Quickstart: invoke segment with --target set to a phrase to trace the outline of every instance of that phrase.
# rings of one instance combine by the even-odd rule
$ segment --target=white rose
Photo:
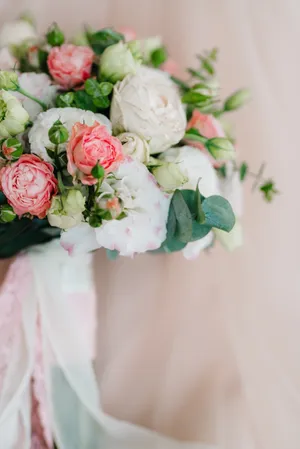
[[[116,137],[122,142],[124,154],[128,155],[141,162],[142,163],[147,164],[149,160],[150,152],[148,143],[145,139],[133,133],[125,132]]]
[[[31,72],[29,73],[22,73],[18,78],[19,84],[21,88],[43,102],[49,107],[54,105],[55,98],[57,94],[57,86],[53,85],[51,80],[49,76],[45,74],[40,74]],[[21,101],[22,104],[29,114],[31,120],[33,121],[42,110],[42,107],[36,102],[32,100],[17,92],[13,92],[12,94]]]
[[[188,146],[171,148],[163,153],[160,157],[161,160],[177,163],[182,172],[186,174],[188,181],[180,188],[195,190],[198,182],[200,193],[207,197],[220,194],[219,183],[215,170],[212,165],[210,160],[207,155],[196,148]],[[208,247],[212,244],[214,237],[213,230],[207,236],[197,241],[188,243],[186,247],[183,250],[184,257],[189,260],[195,259],[201,251]]]
[[[0,49],[0,70],[4,70],[4,71],[8,70],[12,70],[16,67],[17,63],[17,61],[15,57],[12,54],[8,47],[4,47]]]
[[[186,115],[179,95],[176,87],[167,74],[157,70],[145,67],[141,67],[135,75],[129,75],[122,81],[115,85],[110,115],[114,131],[118,133],[126,131],[135,133],[142,136],[149,142],[150,150],[150,154],[158,153],[164,151],[180,141],[183,137],[185,133],[186,123]]]
[[[179,164],[171,162],[166,162],[154,168],[152,172],[158,183],[161,187],[167,191],[172,191],[184,185],[189,180],[180,169]]]
[[[24,20],[17,20],[8,22],[3,25],[0,31],[0,47],[3,47],[13,45],[19,45],[26,41],[33,41],[37,40],[37,35],[36,31],[32,25],[28,22]]]
[[[47,153],[46,148],[52,149],[56,146],[50,142],[48,134],[49,129],[51,128],[55,121],[60,120],[67,129],[70,136],[73,125],[77,122],[84,123],[91,126],[96,122],[106,126],[110,133],[111,131],[111,125],[109,120],[102,114],[96,114],[90,111],[86,111],[76,108],[54,108],[41,113],[37,116],[36,120],[28,135],[31,147],[31,151],[50,163],[52,160]],[[60,150],[65,150],[67,143],[60,146]]]
[[[110,81],[113,83],[124,79],[127,75],[131,74],[135,74],[141,63],[141,61],[135,58],[127,45],[121,41],[119,43],[110,46],[106,48],[101,57],[100,64],[100,76],[105,79]]]

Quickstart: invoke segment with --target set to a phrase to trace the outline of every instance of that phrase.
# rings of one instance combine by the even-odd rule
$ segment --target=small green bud
[[[156,68],[158,68],[160,66],[167,60],[168,56],[167,52],[165,48],[166,47],[162,47],[155,49],[151,54],[151,59],[152,65]]]
[[[68,140],[69,134],[69,133],[66,127],[62,124],[60,120],[57,120],[49,130],[48,134],[50,142],[56,145],[58,145],[64,143]]]
[[[224,111],[232,111],[237,109],[241,107],[249,101],[251,97],[250,91],[247,89],[240,89],[227,98],[224,105]]]
[[[71,107],[74,101],[75,96],[74,93],[75,92],[66,92],[68,93],[60,94],[56,99],[56,103],[57,107],[62,108],[67,107]]]
[[[46,36],[48,44],[54,47],[57,46],[59,46],[63,44],[65,40],[64,34],[63,33],[56,23],[54,23],[50,28]]]
[[[96,179],[100,179],[104,178],[105,174],[105,171],[102,165],[98,164],[94,166],[91,172],[91,175]]]
[[[8,223],[13,221],[16,217],[17,216],[13,209],[10,205],[5,204],[5,205],[0,206],[0,222],[3,223]]]
[[[13,137],[12,137],[5,140],[2,145],[2,152],[4,156],[7,160],[13,161],[19,159],[19,158],[23,153],[23,147],[21,143],[17,138]]]
[[[234,160],[236,156],[235,150],[233,144],[226,138],[220,137],[216,137],[206,141],[205,145],[208,150],[215,159],[224,161],[229,160]]]
[[[17,91],[19,86],[18,81],[18,74],[14,71],[2,71],[1,69],[0,74],[0,89],[6,90]]]

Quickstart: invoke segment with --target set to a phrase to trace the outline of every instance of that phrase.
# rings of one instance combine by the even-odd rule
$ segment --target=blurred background
[[[265,204],[259,193],[251,193],[251,183],[245,185],[245,210],[243,218],[245,246],[232,255],[219,248],[193,262],[186,262],[181,255],[163,256],[140,256],[133,260],[108,262],[100,250],[95,259],[95,275],[97,280],[99,301],[98,352],[97,368],[105,410],[117,417],[154,429],[179,439],[210,441],[225,440],[231,448],[282,447],[289,437],[290,449],[300,449],[299,433],[295,410],[298,404],[300,366],[299,359],[299,237],[298,230],[300,211],[297,189],[299,150],[300,6],[296,0],[25,0],[1,1],[1,23],[27,10],[34,14],[40,31],[45,31],[54,20],[70,35],[76,34],[85,23],[97,28],[108,26],[133,28],[139,37],[161,34],[172,58],[183,67],[195,65],[194,55],[205,49],[220,47],[218,70],[223,98],[240,87],[250,87],[253,98],[249,105],[230,117],[236,137],[240,159],[249,161],[252,171],[257,171],[262,162],[267,162],[266,175],[274,178],[281,193],[270,206]]]

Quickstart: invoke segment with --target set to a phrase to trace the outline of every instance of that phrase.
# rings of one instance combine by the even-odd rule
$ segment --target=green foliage
[[[205,223],[213,227],[227,232],[231,231],[235,223],[235,217],[231,206],[229,202],[224,198],[220,196],[216,195],[204,199],[202,205],[205,216]]]
[[[115,250],[107,250],[109,249],[106,250],[107,258],[111,261],[112,261],[116,260],[119,256],[119,252]]]
[[[38,56],[39,66],[41,71],[47,73],[49,73],[47,62],[48,56],[48,52],[42,49],[39,49],[38,52]]]
[[[117,43],[122,40],[124,40],[124,36],[121,34],[109,28],[108,28],[100,30],[94,33],[87,32],[87,38],[90,45],[94,51],[97,55],[101,55],[107,47],[108,47]]]
[[[95,112],[97,111],[97,107],[94,103],[92,97],[87,94],[88,93],[82,90],[79,90],[74,93],[74,105],[78,108],[85,110],[92,110],[90,111]]]
[[[69,107],[70,107],[73,105],[75,98],[74,92],[66,92],[68,93],[58,95],[56,99],[56,106],[60,108]]]
[[[271,180],[269,180],[265,182],[260,186],[260,190],[263,194],[264,198],[267,202],[271,202],[273,199],[275,195],[279,193],[277,189],[275,188],[275,184],[273,180],[269,179]]]
[[[90,97],[94,106],[100,109],[107,109],[110,105],[110,101],[109,96],[113,89],[113,84],[107,82],[103,82],[99,83],[94,79],[88,79],[85,83],[85,91]]]
[[[240,167],[239,169],[240,179],[241,182],[244,181],[248,173],[248,168],[249,170],[248,164],[245,162],[243,162]]]
[[[56,46],[60,46],[64,43],[65,39],[64,35],[62,31],[55,22],[50,28],[47,33],[46,35],[47,41],[48,44],[54,47]]]
[[[161,47],[159,48],[154,50],[151,54],[151,59],[152,65],[156,68],[160,67],[167,59],[168,58],[168,54],[166,49],[165,47]]]

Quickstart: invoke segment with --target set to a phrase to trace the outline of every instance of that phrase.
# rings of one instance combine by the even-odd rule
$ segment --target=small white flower
[[[29,119],[29,116],[27,112],[22,106],[19,100],[16,99],[10,92],[4,91],[0,91],[0,138],[7,138],[18,134],[23,132],[27,123]]]
[[[54,101],[57,94],[57,86],[53,85],[49,76],[45,74],[40,74],[31,72],[29,73],[22,73],[18,78],[20,87],[38,99],[45,103],[48,107],[54,105]],[[32,121],[35,120],[36,116],[42,111],[42,107],[36,102],[21,94],[17,92],[13,92],[13,95],[20,100],[23,106],[29,114]]]
[[[24,20],[16,20],[14,21],[6,22],[0,30],[0,47],[8,46],[13,45],[19,45],[26,41],[34,41],[37,39],[37,35],[36,31],[32,25],[28,22]]]
[[[123,147],[124,154],[132,157],[142,163],[147,164],[149,160],[149,146],[146,140],[134,133],[125,132],[117,136],[121,142]]]
[[[134,133],[144,137],[149,142],[150,150],[150,154],[159,153],[166,150],[180,141],[183,137],[185,133],[186,123],[186,115],[179,95],[176,87],[167,74],[161,71],[142,66],[135,75],[129,75],[122,81],[115,85],[110,114],[113,127],[115,133],[120,133],[126,131]]]
[[[103,189],[105,189],[110,193],[115,192],[122,201],[124,209],[128,216],[120,220],[114,220],[104,221],[101,227],[94,229],[80,227],[80,232],[77,233],[75,228],[62,234],[62,245],[74,253],[88,251],[91,246],[96,247],[95,239],[99,247],[103,247],[112,250],[117,250],[122,256],[132,256],[137,253],[142,253],[159,248],[166,237],[166,227],[170,198],[161,191],[156,183],[154,178],[143,164],[137,161],[130,159],[124,162],[115,173],[116,180],[109,181],[103,185]],[[82,236],[82,232],[86,234],[86,247],[85,245]]]
[[[29,140],[31,147],[31,151],[50,163],[52,160],[47,153],[46,148],[50,149],[54,148],[54,144],[51,143],[48,136],[48,132],[56,120],[60,120],[67,129],[70,136],[73,125],[77,122],[84,123],[90,126],[97,122],[107,127],[111,133],[111,125],[109,120],[102,114],[96,114],[90,111],[86,111],[76,108],[53,108],[39,114],[32,128],[29,133]],[[66,148],[66,144],[63,144],[60,149],[61,150]]]

